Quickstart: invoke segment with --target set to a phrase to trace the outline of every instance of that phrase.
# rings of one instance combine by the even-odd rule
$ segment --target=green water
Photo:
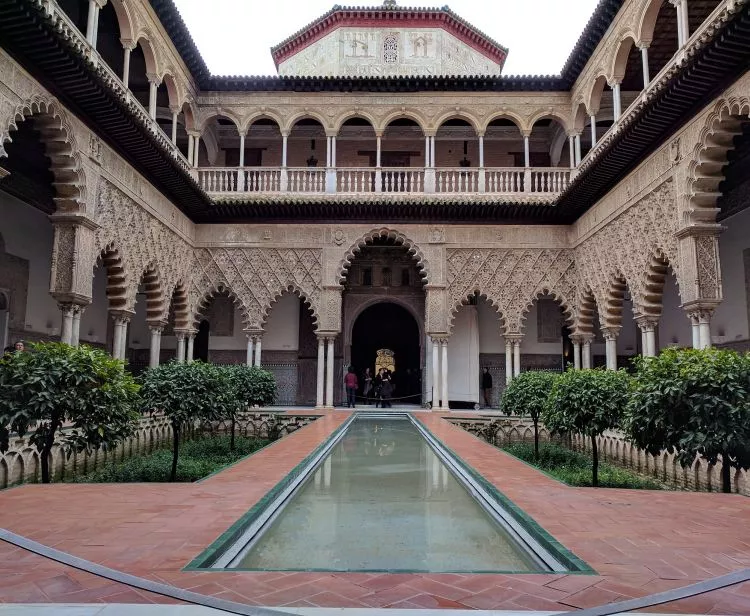
[[[286,569],[296,570],[315,569],[346,571],[368,570],[451,571],[536,571],[540,570],[453,476],[408,419],[379,419],[360,417],[351,424],[345,435],[253,547],[236,566],[242,568],[271,570]]]

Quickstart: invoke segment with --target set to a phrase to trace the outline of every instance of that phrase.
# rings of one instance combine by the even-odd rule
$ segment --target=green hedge
[[[230,451],[230,436],[211,436],[188,441],[183,444],[177,466],[176,482],[193,482],[211,474],[266,446],[270,440],[237,437],[235,441],[235,449]],[[136,456],[120,463],[106,466],[88,474],[74,478],[72,482],[83,483],[119,483],[142,482],[165,482],[169,480],[172,461],[172,451],[164,449],[144,456]]]
[[[539,458],[535,459],[533,445],[525,443],[514,443],[503,447],[504,451],[534,466],[565,483],[572,486],[592,487],[591,457],[586,454],[573,451],[563,446],[552,443],[544,443],[540,445]],[[599,463],[599,487],[641,489],[667,489],[663,485],[656,481],[605,463]]]

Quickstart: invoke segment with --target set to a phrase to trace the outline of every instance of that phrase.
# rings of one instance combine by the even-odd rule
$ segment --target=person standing
[[[383,379],[383,382],[381,388],[381,404],[382,408],[391,408],[391,404],[390,400],[393,394],[393,390],[394,390],[392,381],[387,372]]]
[[[349,366],[347,374],[345,375],[344,382],[346,388],[347,398],[347,407],[351,408],[355,408],[356,396],[356,392],[358,388],[358,380],[353,366]]]
[[[373,380],[369,366],[365,371],[363,378],[364,383],[363,396],[365,403],[369,405],[369,398],[373,391]]]
[[[489,371],[489,367],[484,367],[482,377],[482,386],[483,394],[484,398],[485,408],[490,408],[492,400],[492,390],[493,384],[492,377]]]

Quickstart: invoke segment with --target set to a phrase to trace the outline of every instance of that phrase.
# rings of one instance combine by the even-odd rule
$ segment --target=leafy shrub
[[[527,371],[519,375],[512,380],[503,393],[501,406],[503,411],[506,415],[529,415],[533,421],[534,431],[534,448],[538,455],[539,448],[538,423],[545,406],[547,399],[558,374],[547,371]]]
[[[536,458],[534,450],[528,443],[515,443],[502,448],[508,453],[544,471],[571,486],[577,486],[588,487],[593,485],[593,479],[591,471],[592,458],[584,453],[573,451],[563,446],[552,443],[545,443],[540,446],[539,454]],[[599,487],[639,489],[663,489],[662,485],[653,480],[609,464],[602,463],[599,468]]]
[[[237,437],[234,451],[230,450],[229,436],[214,436],[184,442],[177,465],[174,482],[191,482],[205,477],[265,446],[270,441],[241,437]],[[167,450],[160,450],[144,456],[137,456],[120,463],[109,465],[72,481],[78,482],[93,483],[164,482],[171,478],[172,454]]]
[[[598,486],[598,468],[599,464],[596,438],[606,430],[618,427],[621,415],[628,401],[629,377],[624,371],[616,371],[597,369],[596,370],[571,370],[562,374],[555,380],[543,413],[543,421],[551,433],[576,432],[591,437],[592,447],[592,486]]]
[[[230,448],[234,449],[234,440],[236,417],[237,413],[254,406],[267,405],[273,403],[276,395],[276,383],[274,375],[270,372],[257,367],[250,367],[243,365],[233,365],[221,368],[226,374],[232,390],[233,403],[226,408],[226,418],[231,419],[231,431]]]
[[[213,420],[227,417],[236,400],[228,373],[217,366],[200,362],[186,363],[177,363],[171,362],[146,371],[142,377],[141,398],[144,412],[163,412],[171,421],[173,436],[173,454],[171,480],[176,481],[180,436],[184,425],[197,420]]]
[[[73,347],[65,343],[32,343],[30,351],[7,354],[0,362],[0,452],[7,452],[11,432],[23,436],[31,429],[29,440],[40,452],[42,483],[50,482],[49,460],[51,451],[56,439],[69,457],[74,452],[112,447],[132,433],[137,414],[133,407],[137,405],[138,387],[129,373],[124,370],[123,362],[113,359],[102,351],[87,346]]]
[[[723,492],[731,492],[731,468],[750,469],[750,356],[732,351],[715,349],[695,350],[666,349],[656,358],[637,358],[631,398],[626,411],[625,430],[635,444],[655,455],[664,450],[676,452],[682,463],[689,467],[698,455],[711,464],[716,464],[720,456],[724,463],[722,469]]]

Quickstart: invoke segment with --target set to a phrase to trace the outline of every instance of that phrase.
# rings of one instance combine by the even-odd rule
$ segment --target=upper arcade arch
[[[433,129],[436,132],[448,122],[452,120],[459,120],[468,124],[474,131],[476,136],[485,134],[481,127],[481,123],[474,116],[467,112],[463,111],[452,111],[445,113],[434,122]]]
[[[660,10],[665,3],[669,3],[665,0],[649,0],[644,9],[638,23],[639,23],[637,36],[637,40],[645,44],[649,44],[654,40],[655,29]]]
[[[108,4],[113,8],[117,18],[120,34],[120,38],[123,40],[133,40],[134,36],[133,20],[131,16],[130,2],[125,0],[109,0]]]
[[[502,120],[506,120],[516,125],[519,131],[519,134],[523,132],[527,124],[525,120],[517,113],[510,111],[505,110],[499,111],[490,114],[484,122],[478,125],[478,129],[481,134],[485,134],[490,125],[494,122]]]
[[[430,131],[426,126],[425,120],[416,112],[409,110],[400,110],[392,112],[382,119],[380,123],[375,126],[376,133],[383,134],[388,127],[394,122],[398,120],[410,120],[416,124],[422,131],[425,136],[435,131]]]
[[[283,132],[290,134],[295,127],[306,120],[314,121],[321,125],[321,126],[327,134],[332,130],[323,116],[319,112],[307,110],[296,114],[288,118],[280,127]]]
[[[353,110],[345,113],[335,119],[332,129],[336,134],[340,133],[344,125],[349,121],[358,119],[363,120],[370,124],[370,125],[377,134],[376,125],[377,125],[377,121],[373,115],[361,110]]]
[[[628,66],[628,61],[632,50],[637,47],[635,39],[632,34],[626,34],[619,42],[616,48],[616,52],[613,57],[611,66],[609,72],[610,78],[620,82],[624,79]]]

